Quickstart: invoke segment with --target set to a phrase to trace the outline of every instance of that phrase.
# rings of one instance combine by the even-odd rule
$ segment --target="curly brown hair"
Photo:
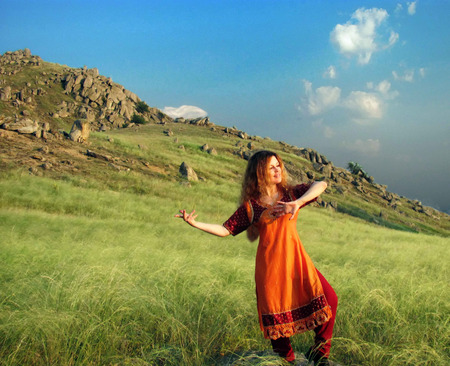
[[[283,161],[277,153],[265,150],[261,150],[254,153],[249,159],[244,178],[242,187],[240,203],[242,204],[251,199],[258,200],[261,196],[267,192],[267,188],[270,184],[268,170],[268,164],[271,157],[275,157],[278,161],[280,165],[282,178],[281,183],[278,184],[278,188],[282,191],[288,190],[287,176]]]

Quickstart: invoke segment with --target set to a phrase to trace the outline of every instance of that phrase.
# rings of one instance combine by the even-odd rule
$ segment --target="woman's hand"
[[[297,200],[295,201],[287,202],[277,201],[277,205],[274,208],[274,212],[277,217],[279,217],[287,214],[291,214],[291,216],[288,220],[292,220],[294,217],[299,208],[301,207],[302,203]]]
[[[274,208],[274,212],[275,216],[279,217],[287,214],[291,214],[290,221],[294,218],[295,213],[302,207],[309,202],[313,200],[321,194],[327,187],[327,183],[324,181],[318,181],[313,183],[310,187],[301,197],[294,201],[286,202],[278,201],[276,206]]]
[[[195,215],[195,210],[188,214],[185,210],[180,210],[179,213],[174,216],[178,218],[182,218],[186,222],[193,227],[208,233],[221,237],[225,237],[231,234],[223,225],[205,223],[195,221],[198,215]]]
[[[181,218],[190,225],[195,227],[195,219],[196,219],[198,215],[193,215],[195,214],[195,210],[194,210],[189,214],[185,211],[187,210],[179,210],[180,214],[176,214],[175,217]]]

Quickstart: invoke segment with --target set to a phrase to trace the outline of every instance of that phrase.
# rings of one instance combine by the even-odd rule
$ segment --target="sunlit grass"
[[[257,320],[253,276],[256,244],[247,242],[244,234],[234,238],[221,239],[196,231],[173,216],[179,208],[196,209],[200,220],[222,223],[236,207],[239,187],[209,181],[187,187],[176,182],[156,181],[146,185],[146,194],[104,189],[101,183],[85,183],[11,174],[0,181],[1,284],[0,296],[0,358],[5,365],[90,364],[120,364],[219,365],[223,355],[241,354],[249,350],[270,350],[269,342],[263,339]],[[316,208],[305,208],[300,216],[298,227],[303,243],[319,269],[334,287],[340,299],[332,357],[347,365],[445,365],[448,360],[449,331],[448,326],[449,304],[448,271],[445,258],[449,258],[448,239],[385,229],[338,213]],[[312,341],[312,333],[293,337],[297,352],[305,352]],[[269,357],[261,357],[261,364],[272,362]]]

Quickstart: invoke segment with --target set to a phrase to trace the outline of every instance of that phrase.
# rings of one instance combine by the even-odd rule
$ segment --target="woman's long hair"
[[[280,156],[274,152],[265,150],[262,150],[255,153],[250,157],[245,174],[242,186],[240,204],[243,204],[252,199],[257,200],[267,192],[267,189],[270,184],[269,165],[268,167],[269,161],[272,157],[276,158],[280,165],[282,181],[278,185],[278,189],[282,192],[288,189],[287,176],[284,166],[284,164]],[[259,234],[257,227],[252,224],[247,230],[247,236],[250,241],[254,241],[258,238]]]

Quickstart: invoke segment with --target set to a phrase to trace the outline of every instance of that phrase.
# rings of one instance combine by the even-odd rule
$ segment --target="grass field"
[[[263,339],[258,325],[253,281],[256,244],[247,241],[245,235],[220,239],[195,230],[173,216],[179,208],[196,209],[200,220],[221,223],[234,211],[238,195],[238,185],[212,180],[188,186],[162,179],[153,179],[143,190],[109,189],[101,182],[69,178],[60,181],[19,172],[2,173],[0,183],[0,365],[220,365],[228,355],[270,349],[269,341]],[[332,358],[344,365],[448,365],[449,360],[449,331],[450,297],[448,264],[449,238],[391,230],[339,213],[308,206],[300,215],[298,229],[304,245],[318,267],[337,291],[340,302],[336,324]],[[312,341],[312,333],[294,337],[295,350],[304,353]]]

